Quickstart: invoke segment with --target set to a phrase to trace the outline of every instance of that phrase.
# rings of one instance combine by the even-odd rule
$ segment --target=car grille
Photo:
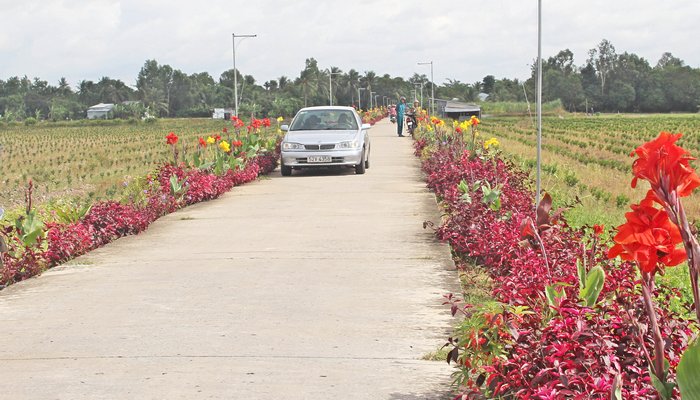
[[[343,163],[344,161],[344,157],[332,157],[331,165],[333,163]],[[308,164],[308,162],[307,158],[296,158],[296,162],[299,164]],[[328,165],[328,163],[320,163],[318,164],[314,163],[314,165]]]
[[[335,144],[323,144],[319,145],[305,145],[305,149],[308,150],[328,150],[333,149],[335,148]]]

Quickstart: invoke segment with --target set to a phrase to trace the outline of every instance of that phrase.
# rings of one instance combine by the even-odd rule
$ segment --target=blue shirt
[[[398,116],[402,118],[405,113],[406,107],[406,104],[404,103],[399,103],[396,108]]]

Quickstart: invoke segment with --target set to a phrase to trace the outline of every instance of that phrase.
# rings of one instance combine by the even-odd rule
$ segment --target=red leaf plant
[[[491,296],[500,303],[502,323],[495,334],[493,324],[471,326],[466,335],[450,338],[448,363],[453,361],[461,378],[457,398],[580,399],[606,399],[618,388],[624,398],[653,399],[657,395],[649,375],[649,358],[646,349],[653,341],[651,321],[645,310],[633,262],[610,263],[607,258],[608,248],[604,243],[597,244],[604,227],[570,228],[559,211],[551,213],[551,197],[540,206],[534,222],[531,217],[533,196],[528,175],[497,156],[487,160],[450,148],[460,143],[435,144],[424,137],[415,142],[416,154],[425,157],[422,164],[428,187],[436,193],[444,209],[442,224],[436,230],[436,236],[451,245],[459,264],[466,262],[483,266],[493,281]],[[668,304],[679,295],[677,290],[659,286],[648,293],[656,298],[658,309],[657,327],[668,344],[661,350],[670,363],[669,379],[673,378],[675,367],[691,333],[688,322],[669,310]],[[583,259],[588,260],[588,265],[606,265],[606,279],[595,307],[582,306],[577,300],[579,287],[577,265]],[[494,211],[481,201],[482,192],[471,192],[471,201],[464,201],[458,186],[462,180],[470,187],[476,182],[489,182],[492,186],[502,184],[500,210]],[[660,259],[677,260],[677,249],[669,244],[677,242],[677,234],[658,215],[653,222],[652,236],[667,253],[656,253]],[[564,297],[556,307],[549,306],[545,296],[545,287],[551,282],[560,282]],[[451,310],[469,320],[479,314],[477,305],[462,305],[450,296]],[[525,246],[519,245],[523,237],[534,238],[537,233],[540,242]],[[479,356],[492,349],[500,349],[495,357]],[[669,234],[653,230],[661,227]],[[593,245],[582,249],[582,243]]]

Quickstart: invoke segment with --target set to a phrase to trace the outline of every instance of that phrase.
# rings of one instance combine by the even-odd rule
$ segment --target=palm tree
[[[289,80],[285,75],[281,76],[277,79],[279,89],[281,90],[285,90],[286,89],[288,84],[289,84]]]
[[[352,105],[356,103],[354,95],[356,93],[360,83],[360,74],[356,70],[352,69],[348,71],[346,77],[346,81],[350,88],[351,94],[351,99]]]
[[[372,87],[374,85],[376,85],[376,73],[372,71],[365,71],[365,74],[361,79],[365,86],[368,97],[371,97]],[[370,104],[369,102],[366,104]],[[371,98],[370,101],[371,103]]]

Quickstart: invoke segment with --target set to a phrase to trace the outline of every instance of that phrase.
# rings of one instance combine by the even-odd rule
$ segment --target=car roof
[[[348,111],[354,111],[356,110],[352,107],[344,106],[315,106],[311,107],[306,107],[299,110],[300,111],[321,110],[327,110]]]

